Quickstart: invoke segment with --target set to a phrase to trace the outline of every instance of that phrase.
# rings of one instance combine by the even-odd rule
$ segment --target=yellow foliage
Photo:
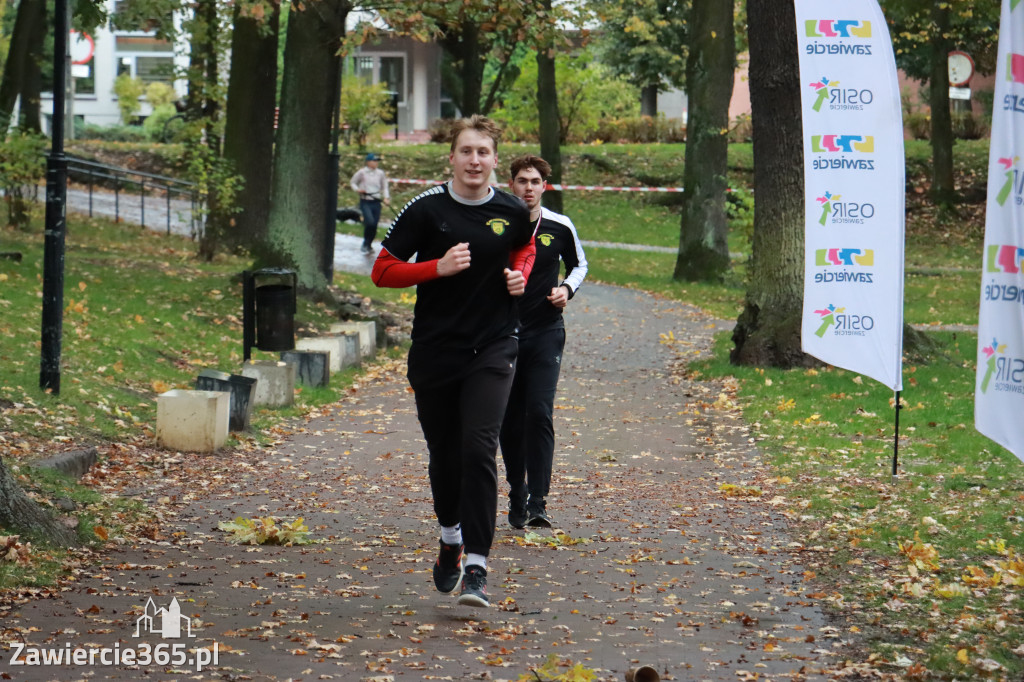
[[[937,561],[938,553],[930,543],[922,543],[919,534],[916,530],[913,543],[905,544],[901,542],[898,545],[899,551],[904,554],[914,567],[921,570],[939,571],[940,567]]]

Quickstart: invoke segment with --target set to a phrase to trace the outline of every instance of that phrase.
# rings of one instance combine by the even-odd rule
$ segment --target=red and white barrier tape
[[[629,187],[607,186],[552,184],[548,183],[545,189],[558,191],[569,190],[598,191],[643,192],[683,192],[685,188],[679,187]],[[433,185],[443,184],[444,181],[411,179],[389,179],[389,182],[396,184],[410,184]]]

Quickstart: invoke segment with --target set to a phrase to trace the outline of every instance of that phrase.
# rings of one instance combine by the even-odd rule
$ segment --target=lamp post
[[[66,77],[66,58],[69,35],[67,0],[55,0],[53,76],[53,106],[51,122],[51,153],[47,156],[42,317],[40,387],[58,396],[60,391],[62,327],[66,217],[67,160],[64,153],[64,116]]]

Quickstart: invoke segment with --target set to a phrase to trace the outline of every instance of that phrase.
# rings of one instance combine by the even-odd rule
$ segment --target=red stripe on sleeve
[[[400,260],[385,249],[381,249],[374,263],[371,274],[371,279],[378,287],[393,288],[402,288],[417,285],[438,278],[437,267],[437,259],[416,263],[412,263]]]

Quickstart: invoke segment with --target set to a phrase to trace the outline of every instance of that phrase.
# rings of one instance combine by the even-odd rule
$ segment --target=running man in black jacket
[[[588,267],[584,252],[573,223],[565,216],[540,206],[551,168],[541,157],[526,155],[513,160],[510,171],[511,187],[514,193],[526,202],[534,225],[535,261],[525,292],[519,300],[520,324],[519,358],[500,436],[501,451],[510,487],[508,521],[514,528],[552,526],[546,506],[551,481],[554,449],[553,406],[565,340],[565,331],[562,312],[585,278]],[[560,263],[565,263],[566,277],[560,281]]]
[[[524,292],[534,256],[529,210],[519,198],[490,187],[489,175],[497,163],[498,127],[487,118],[477,116],[455,122],[450,157],[453,179],[416,196],[401,210],[384,239],[371,276],[378,287],[418,286],[407,371],[429,454],[429,478],[441,535],[439,555],[432,572],[436,588],[448,594],[462,586],[459,604],[487,607],[486,562],[495,532],[498,484],[496,458],[498,437],[513,376],[518,349],[517,298]]]

